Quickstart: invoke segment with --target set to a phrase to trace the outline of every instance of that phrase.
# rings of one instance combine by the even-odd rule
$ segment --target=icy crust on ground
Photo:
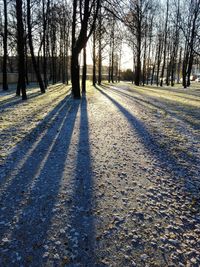
[[[21,144],[12,156],[14,160],[7,163],[10,170],[2,181],[0,192],[0,233],[1,237],[0,254],[0,266],[144,266],[200,266],[200,243],[199,182],[200,172],[198,163],[199,157],[199,151],[194,152],[196,161],[191,162],[190,157],[180,153],[174,154],[173,144],[168,144],[173,139],[164,135],[166,125],[173,127],[171,123],[172,117],[164,116],[143,106],[138,102],[130,100],[108,88],[99,88],[87,98],[75,101],[71,99],[61,107],[55,116],[42,133],[37,135]],[[190,150],[192,142],[196,143],[196,134],[187,144]],[[189,128],[186,122],[181,122],[181,130]],[[167,145],[163,146],[164,141]]]

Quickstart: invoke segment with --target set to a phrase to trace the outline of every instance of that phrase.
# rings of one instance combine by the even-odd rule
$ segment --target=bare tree
[[[71,68],[71,72],[72,90],[74,97],[75,98],[79,98],[81,97],[80,92],[80,86],[79,79],[80,75],[79,60],[79,55],[81,51],[86,45],[87,42],[93,31],[95,26],[95,22],[97,18],[100,2],[100,0],[85,0],[83,1],[73,0],[73,7],[72,30],[72,45]],[[78,19],[78,15],[79,13],[79,18]],[[79,25],[77,26],[78,21]],[[79,12],[78,11],[79,8]]]
[[[150,0],[140,0],[135,1],[131,0],[129,1],[130,5],[130,9],[126,17],[125,22],[129,29],[132,35],[135,39],[135,43],[134,47],[136,51],[136,55],[135,74],[135,85],[139,86],[141,79],[141,68],[142,48],[142,44],[144,37],[145,30],[147,26],[147,22],[146,18],[148,13],[152,10],[152,1]]]
[[[39,65],[37,62],[34,51],[33,40],[32,33],[31,16],[31,0],[27,0],[27,18],[28,36],[29,45],[32,61],[32,62],[37,79],[38,82],[40,87],[41,93],[45,93],[45,88],[41,75]]]

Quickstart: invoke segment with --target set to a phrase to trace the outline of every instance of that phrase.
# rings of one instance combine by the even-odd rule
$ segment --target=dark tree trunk
[[[20,90],[22,93],[22,100],[26,100],[27,99],[26,90],[25,73],[26,75],[25,66],[25,47],[24,28],[23,24],[22,7],[22,0],[16,0],[16,8],[17,26],[17,43],[18,61],[18,82],[16,94],[19,95],[20,95]]]
[[[26,78],[26,84],[29,85],[28,69],[28,60],[27,45],[27,41],[25,38],[25,64]]]
[[[187,42],[185,45],[184,55],[182,67],[182,84],[184,88],[187,88],[187,71],[189,56],[189,50]]]
[[[54,25],[52,25],[51,30],[51,62],[52,78],[52,83],[55,84],[57,80],[57,73],[56,56],[56,30]]]
[[[157,57],[157,48],[156,46],[156,50],[155,57],[153,67],[151,75],[151,85],[153,85],[154,79],[155,70]]]
[[[146,73],[147,73],[146,69],[147,71],[146,66],[146,52],[147,48],[146,31],[145,32],[145,37],[144,48],[143,63],[143,74],[142,79],[143,87],[146,81],[146,75],[147,77]]]
[[[8,35],[8,31],[7,14],[7,0],[4,0],[4,27],[3,44],[3,52],[4,50],[3,59],[3,90],[8,90],[7,73],[7,66],[8,52],[7,45]]]
[[[78,58],[81,51],[86,45],[89,38],[93,32],[95,27],[95,23],[98,13],[100,2],[100,0],[94,1],[90,1],[86,0],[84,1],[80,1],[80,8],[83,9],[83,15],[81,11],[80,14],[80,18],[81,24],[79,30],[79,34],[77,34],[76,29],[77,29],[76,25],[77,25],[77,0],[73,0],[73,6],[72,27],[72,52],[71,65],[72,89],[74,97],[75,98],[79,98],[81,97],[80,92],[80,86],[79,81],[80,77],[79,74],[79,69]],[[90,29],[88,29],[89,24],[90,25]],[[88,23],[91,22],[91,24]]]
[[[93,86],[97,85],[96,84],[96,30],[94,30],[93,35]]]
[[[181,69],[182,55],[182,48],[180,48],[179,57],[178,65],[177,72],[177,82],[179,85],[180,81],[180,77]]]
[[[80,81],[79,83],[80,72],[79,59],[78,61],[79,53],[77,51],[73,51],[71,61],[71,81],[73,85],[73,92],[72,90],[73,94],[74,98],[75,98],[79,99],[81,97],[80,92]]]
[[[199,12],[198,12],[200,4],[200,1],[199,1],[196,7],[194,14],[193,22],[192,22],[191,39],[189,45],[189,56],[188,61],[187,78],[187,85],[189,88],[190,84],[190,78],[192,70],[193,61],[194,57],[194,46],[196,35],[196,21],[198,17]]]
[[[137,52],[136,61],[135,76],[135,85],[138,86],[140,85],[141,73],[141,61],[140,57],[141,53],[141,45],[140,41],[142,40],[138,40],[138,45]]]
[[[66,47],[66,83],[68,86],[69,82],[69,56],[68,51],[69,47],[68,49],[69,44],[68,46],[69,39],[67,35],[67,43],[65,47]]]
[[[141,25],[139,20],[137,30],[137,51],[136,60],[135,77],[135,85],[138,86],[140,85],[141,75]]]
[[[75,46],[76,44],[76,23],[77,5],[77,0],[74,0],[73,3],[73,10],[72,29],[72,48],[71,67],[71,74],[72,90],[73,96],[78,99],[81,97],[80,92],[80,84],[79,80],[80,76],[80,70],[78,56],[79,58],[79,52],[76,48]]]
[[[109,61],[108,74],[108,83],[112,82],[111,81],[111,55],[109,55]]]
[[[148,55],[147,70],[147,82],[146,80],[147,85],[149,84],[150,74],[150,59],[152,44],[152,35],[153,21],[153,17],[152,15],[151,20],[149,34],[149,44]]]
[[[47,28],[47,27],[49,11],[50,0],[47,1],[46,12],[45,11],[45,1],[43,0],[42,4],[43,14],[43,69],[44,81],[44,85],[45,89],[46,89],[48,85],[47,72],[47,59],[46,46],[47,32],[46,34]]]
[[[187,87],[191,86],[190,85],[190,78],[192,70],[193,62],[193,57],[194,59],[193,53],[191,50],[190,54],[188,66],[187,76],[186,80],[187,78]]]
[[[98,50],[98,58],[99,56],[98,61],[99,59],[98,64],[98,84],[101,85],[102,79],[102,41],[101,43],[102,39],[101,41],[102,37],[102,19],[101,8],[100,6],[99,13],[99,32],[98,47],[99,45]]]
[[[86,93],[86,83],[87,73],[87,69],[86,54],[86,47],[84,47],[83,50],[83,62],[82,77],[82,92],[83,94]]]
[[[121,44],[119,56],[118,72],[117,75],[117,81],[120,82],[121,80],[121,65],[122,51],[122,44]]]
[[[167,63],[166,66],[167,64],[166,82],[166,85],[169,86],[170,84],[170,78],[171,68],[170,53],[171,49],[171,45],[169,42],[167,52],[167,61],[166,59]]]
[[[112,48],[111,62],[111,82],[114,83],[114,51]]]
[[[158,52],[157,66],[157,70],[156,81],[157,87],[159,84],[159,76],[160,70],[161,58],[163,46],[162,41],[162,37],[161,35],[159,39]]]
[[[173,49],[171,61],[171,86],[174,86],[175,81],[175,77],[177,66],[177,59],[178,53],[179,37],[179,28],[180,12],[180,0],[178,0],[177,13],[176,19],[175,34],[174,38]],[[179,80],[178,78],[177,80]]]
[[[31,18],[31,7],[30,0],[27,0],[27,19],[28,35],[29,45],[32,61],[33,66],[37,79],[38,82],[40,87],[41,93],[45,93],[45,87],[40,73],[39,64],[37,64],[37,61],[35,57],[33,44],[32,35]]]
[[[165,29],[164,46],[163,59],[163,63],[161,71],[160,81],[160,85],[162,88],[163,84],[163,80],[165,68],[166,60],[167,44],[167,39],[168,23],[169,7],[169,0],[167,0],[167,7],[166,14]]]
[[[113,16],[113,20],[111,34],[111,75],[110,73],[111,77],[110,78],[112,83],[114,83],[114,58],[115,42],[115,19]]]

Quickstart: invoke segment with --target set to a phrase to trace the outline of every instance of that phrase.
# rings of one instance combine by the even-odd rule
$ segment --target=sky
[[[121,70],[132,69],[133,67],[133,57],[132,52],[130,48],[127,44],[123,43],[122,49],[121,64]],[[92,65],[93,64],[92,57],[92,44],[89,40],[87,47],[87,63],[88,65]],[[108,58],[107,59],[106,59],[103,61],[103,65],[108,65]],[[82,57],[81,60],[80,65],[82,65]],[[107,56],[108,57],[108,54]]]

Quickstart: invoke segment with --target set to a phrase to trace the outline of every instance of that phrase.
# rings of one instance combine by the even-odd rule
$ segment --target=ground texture
[[[69,88],[59,86],[51,90],[44,96],[30,94],[31,99],[25,103],[10,103],[9,98],[4,100],[1,110],[3,123],[1,137],[6,139],[0,143],[3,154],[1,163],[0,214],[0,266],[92,266],[114,266],[118,267],[139,266],[179,266],[196,267],[200,266],[200,141],[199,126],[200,116],[199,111],[200,103],[199,90],[195,89],[188,93],[182,89],[166,89],[146,88],[136,89],[130,84],[122,84],[115,86],[104,86],[91,89],[87,97],[74,101],[69,94]],[[22,126],[17,121],[13,127],[10,119],[18,110]],[[12,138],[17,128],[18,144]],[[36,98],[45,98],[45,105]],[[40,118],[32,114],[33,107]],[[29,115],[22,114],[25,106]]]

